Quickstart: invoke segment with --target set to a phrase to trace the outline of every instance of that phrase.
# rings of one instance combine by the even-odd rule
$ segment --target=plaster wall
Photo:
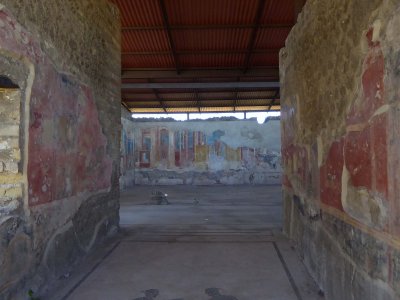
[[[281,184],[280,125],[278,120],[270,120],[264,124],[259,124],[254,120],[238,121],[211,121],[161,122],[124,122],[124,153],[132,153],[124,158],[129,165],[125,173],[130,175],[124,179],[133,184],[169,185],[184,184],[204,185],[223,184]]]
[[[0,74],[12,80],[18,87],[12,90],[3,90],[0,94],[0,193],[0,299],[22,299],[27,297],[27,291],[31,289],[37,293],[53,279],[68,273],[78,259],[90,251],[94,244],[118,228],[120,105],[120,30],[117,10],[105,0],[50,1],[40,0],[24,1],[0,0]]]
[[[305,263],[325,293],[327,299],[400,299],[400,212],[399,208],[400,166],[400,114],[400,1],[382,0],[355,1],[329,0],[308,0],[280,55],[280,64],[282,95],[282,144],[285,220],[285,232],[298,243],[298,250]]]

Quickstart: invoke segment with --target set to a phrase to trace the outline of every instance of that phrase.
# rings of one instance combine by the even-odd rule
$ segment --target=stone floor
[[[299,300],[312,300],[323,299],[318,294],[318,289],[297,257],[293,245],[280,234],[282,220],[281,191],[279,186],[195,187],[191,186],[151,187],[138,186],[131,190],[123,192],[121,196],[121,234],[96,251],[71,273],[58,283],[56,291],[41,299],[58,299],[79,300],[83,299],[160,300]],[[151,194],[154,190],[168,194],[169,205],[157,205]]]

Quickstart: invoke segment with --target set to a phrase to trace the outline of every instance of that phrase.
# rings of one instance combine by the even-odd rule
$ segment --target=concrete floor
[[[58,299],[79,300],[83,299],[170,300],[235,300],[312,300],[323,299],[318,294],[318,289],[295,254],[294,247],[280,233],[282,221],[281,188],[276,186],[195,187],[191,186],[151,187],[138,186],[121,194],[121,207],[120,211],[122,234],[98,250],[73,272],[69,278],[59,281],[57,291],[42,299]],[[155,205],[156,201],[151,199],[151,193],[155,189],[167,194],[171,205]]]

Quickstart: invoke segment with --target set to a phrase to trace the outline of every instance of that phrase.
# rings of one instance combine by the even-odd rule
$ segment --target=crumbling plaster
[[[396,299],[400,298],[399,251],[400,247],[399,224],[399,119],[400,87],[399,80],[399,29],[400,7],[398,1],[373,1],[309,0],[287,40],[285,48],[281,52],[280,68],[282,92],[282,151],[284,174],[285,233],[298,242],[299,251],[309,269],[324,291],[327,299]]]
[[[94,244],[117,229],[119,221],[118,212],[119,180],[120,92],[120,30],[117,9],[106,1],[0,1],[0,74],[8,77],[20,87],[15,93],[15,112],[20,118],[17,130],[20,159],[9,160],[18,166],[10,170],[4,167],[0,175],[1,187],[17,184],[21,187],[21,192],[12,194],[14,207],[3,205],[7,194],[3,195],[0,210],[0,270],[0,299],[26,298],[28,288],[37,292],[53,280],[68,272],[76,261],[91,250]],[[9,121],[0,115],[0,135],[10,141]]]

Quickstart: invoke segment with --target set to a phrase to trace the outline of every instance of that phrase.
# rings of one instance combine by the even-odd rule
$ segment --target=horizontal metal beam
[[[123,89],[122,91],[122,95],[128,97],[130,97],[134,95],[136,98],[147,98],[148,96],[153,94],[153,91],[148,89],[144,90],[140,90],[140,92],[137,92],[137,89]],[[258,88],[256,89],[240,89],[239,93],[270,92],[275,92],[280,90],[277,88]],[[172,90],[174,91],[169,90],[166,92],[159,92],[159,94],[163,97],[165,96],[163,95],[188,94],[194,94],[194,90],[184,90],[180,89],[182,90]],[[232,89],[220,89],[214,90],[216,89],[212,90],[203,90],[198,92],[199,94],[210,93],[211,93],[217,96],[221,94],[232,93],[233,93]]]
[[[280,82],[220,82],[200,83],[196,82],[194,83],[122,83],[122,89],[213,89],[226,88],[230,89],[253,88],[280,88]]]
[[[199,113],[205,113],[203,114],[210,113],[249,113],[266,112],[270,112],[268,111],[274,112],[278,112],[281,110],[279,109],[273,109],[269,110],[242,110],[232,111],[234,110],[228,111],[202,111]],[[167,110],[167,114],[169,115],[180,114],[188,114],[186,113],[193,114],[197,114],[200,112],[196,111],[190,111],[172,112],[168,112]],[[151,115],[164,114],[163,112],[132,112],[131,110],[131,113],[138,114],[147,114]]]
[[[205,111],[204,110],[199,113],[205,114],[208,113],[248,113],[267,112],[279,112],[280,110],[281,109],[276,109],[266,110],[268,109],[262,110],[239,110],[242,108],[238,107],[236,111],[232,110],[224,111],[215,110]],[[183,111],[173,112],[169,112],[168,110],[166,114],[171,115],[176,114],[197,114],[200,112],[196,111],[191,111],[193,110],[188,111],[182,110]],[[131,113],[138,114],[148,114],[150,115],[165,114],[164,112],[132,112],[131,109],[135,109],[134,108],[130,108]]]
[[[262,100],[262,103],[254,103],[254,101],[248,100],[239,100],[231,99],[229,103],[232,103],[232,107],[236,102],[237,106],[271,106],[280,105],[280,102],[278,101],[273,102],[273,99]],[[170,106],[168,101],[163,101],[164,107],[157,105],[156,106],[152,105],[143,104],[143,102],[139,102],[140,104],[136,101],[132,101],[124,99],[123,98],[123,102],[130,106],[134,107],[149,108],[153,108],[158,107],[156,108],[183,107],[188,107],[184,104],[174,105]],[[226,100],[222,101],[224,103],[221,103],[221,100],[210,100],[198,99],[201,103],[200,107],[204,107],[213,106],[211,107],[227,106]],[[188,101],[189,102],[198,103],[194,100]],[[198,107],[193,105],[194,104],[190,106]],[[246,104],[250,102],[252,104]],[[240,101],[238,105],[237,103]]]
[[[237,108],[237,110],[239,110],[244,107],[250,108],[253,107],[257,108],[264,107],[266,111],[270,110],[268,105],[242,105],[240,106],[236,106]],[[171,109],[176,110],[189,108],[193,109],[194,107],[198,112],[198,108],[199,108],[196,104],[196,106],[175,107],[168,107],[164,108],[166,109],[165,111],[163,110],[163,112],[167,112]],[[136,106],[129,106],[129,110],[130,109],[164,109],[160,107],[154,107]],[[217,108],[222,107],[226,108],[227,107],[231,108],[232,106],[232,111],[234,111],[233,108],[234,107],[233,104],[232,105],[226,106],[227,105],[221,106],[200,106],[200,111],[205,108]]]
[[[220,98],[216,97],[212,98],[208,97],[202,97],[199,94],[198,99],[200,101],[253,101],[257,100],[262,101],[266,101],[279,100],[279,98],[269,97],[228,97]],[[155,98],[151,99],[129,98],[129,96],[122,96],[122,99],[126,102],[156,102],[159,100]],[[164,98],[163,99],[161,95],[159,95],[163,102],[167,103],[170,102],[183,102],[196,101],[195,95],[193,98],[168,99]]]
[[[170,25],[170,30],[200,30],[221,29],[251,29],[255,27],[255,24],[212,24],[208,25]],[[131,31],[147,31],[158,30],[162,30],[165,28],[162,26],[128,26],[126,27],[122,27],[122,32]],[[293,23],[274,23],[270,24],[260,24],[260,28],[264,29],[281,28],[286,29],[284,28],[289,28],[293,27]]]
[[[131,94],[137,95],[137,97],[145,97],[154,93],[150,90],[149,89],[145,90],[142,90],[138,93],[136,89],[122,89],[122,94],[127,96]],[[264,88],[250,89],[252,88],[247,89],[243,88],[244,89],[240,89],[240,93],[251,92],[279,92],[279,88]],[[194,90],[190,91],[179,89],[177,90],[172,90],[174,91],[169,90],[166,92],[161,92],[158,94],[162,95],[167,94],[169,95],[174,94],[194,94]],[[210,91],[204,90],[198,93],[212,93],[217,95],[220,94],[233,93],[232,89],[228,88],[229,89],[225,89],[211,90]]]
[[[164,109],[164,107],[156,106],[137,105],[133,105],[128,103],[126,104],[131,108],[151,109]],[[189,108],[198,108],[197,104],[193,104],[195,105],[185,106],[165,106],[165,109],[170,109]],[[204,105],[200,106],[200,108],[211,107],[234,107],[234,103],[232,101],[232,105],[220,105],[216,104],[208,105]],[[245,105],[241,104],[243,105],[239,105],[236,107],[258,107],[263,106],[268,107],[271,105],[267,104],[253,104]],[[280,106],[278,103],[276,106]],[[275,106],[274,104],[270,107]]]
[[[229,54],[245,54],[249,51],[245,49],[239,50],[212,50],[199,50],[193,49],[195,50],[177,51],[176,52],[177,55],[206,55]],[[170,51],[155,51],[133,52],[127,52],[129,51],[120,53],[123,56],[148,56],[167,55],[171,55]],[[252,51],[252,53],[259,54],[274,53],[279,53],[280,48],[272,48],[268,49],[256,49]]]
[[[211,70],[207,69],[195,70],[181,70],[181,73],[178,75],[175,70],[145,69],[127,70],[123,70],[122,75],[122,79],[138,79],[151,78],[155,79],[160,78],[168,78],[172,79],[187,78],[198,78],[202,77],[209,78],[238,77],[242,78],[249,77],[270,77],[268,76],[279,78],[279,67],[270,68],[256,69],[253,68],[249,70],[244,75],[241,69],[217,69]]]

